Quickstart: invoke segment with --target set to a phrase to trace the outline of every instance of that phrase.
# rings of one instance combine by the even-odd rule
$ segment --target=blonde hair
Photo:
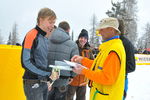
[[[54,11],[48,8],[43,8],[39,11],[37,19],[37,23],[39,24],[39,19],[41,18],[45,19],[43,18],[49,17],[49,19],[56,19],[56,15]]]

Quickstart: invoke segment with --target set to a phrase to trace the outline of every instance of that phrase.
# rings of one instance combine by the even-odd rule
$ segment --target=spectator
[[[86,88],[87,80],[84,75],[78,75],[74,77],[72,82],[70,84],[68,88],[67,95],[67,100],[73,100],[73,98],[76,92],[76,100],[85,100]],[[86,57],[90,59],[93,59],[92,49],[91,51],[90,46],[88,40],[88,34],[87,30],[83,29],[82,28],[80,35],[79,33],[78,40],[75,42],[77,43],[80,55],[81,56]]]
[[[71,40],[70,39],[69,33],[70,29],[70,24],[69,26],[68,22],[64,21],[59,23],[58,28],[56,28],[49,39],[50,43],[49,46],[50,46],[49,50],[48,59],[48,63],[52,65],[56,64],[55,63],[55,61],[57,61],[70,60],[74,55],[78,55],[79,53],[78,48],[76,44],[76,43]],[[60,79],[56,80],[53,85],[52,89],[49,93],[49,95],[48,100],[65,100],[66,96],[66,92],[68,87],[68,85],[70,78],[74,77],[74,75],[72,71],[68,71],[62,70],[60,72]]]
[[[124,36],[125,32],[125,30],[124,21],[122,19],[118,19],[119,23],[119,29],[121,32],[120,39],[122,40],[124,48],[125,48],[126,58],[126,68],[125,83],[124,96],[124,100],[125,100],[126,96],[127,96],[128,84],[128,73],[130,73],[134,71],[135,71],[135,66],[136,68],[135,61],[134,51],[135,53],[134,48],[134,47],[130,41]]]

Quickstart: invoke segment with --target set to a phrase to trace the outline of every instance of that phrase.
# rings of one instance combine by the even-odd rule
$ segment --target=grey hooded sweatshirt
[[[62,28],[58,27],[59,28],[55,29],[51,36],[49,38],[50,42],[49,47],[48,60],[48,64],[55,65],[55,61],[58,61],[69,60],[69,62],[74,55],[79,55],[78,47],[77,47],[76,43],[71,40],[70,41],[70,37],[67,32],[65,32]],[[59,87],[68,85],[69,77],[73,77],[73,72],[62,70],[60,72],[60,78],[55,81],[53,85],[55,87]]]

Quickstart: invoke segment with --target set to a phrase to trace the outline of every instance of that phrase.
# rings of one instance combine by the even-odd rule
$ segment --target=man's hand
[[[53,68],[52,71],[52,73],[50,77],[49,78],[54,81],[59,78],[60,74],[60,70],[58,69]]]
[[[84,58],[82,56],[76,55],[72,57],[71,60],[72,62],[81,63],[81,60]]]
[[[75,64],[77,65],[73,68],[73,72],[77,73],[78,74],[82,74],[82,71],[85,67],[79,64]]]
[[[48,90],[49,92],[52,88],[52,84],[54,83],[50,83],[50,81],[47,82]]]
[[[70,84],[73,80],[73,78],[69,78],[69,80],[68,84]]]
[[[79,86],[83,86],[87,84],[87,82],[86,82],[79,84]]]

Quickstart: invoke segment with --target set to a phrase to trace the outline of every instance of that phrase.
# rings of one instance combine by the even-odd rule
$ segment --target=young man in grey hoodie
[[[48,61],[49,65],[55,65],[55,61],[58,61],[69,60],[75,55],[79,55],[78,47],[77,47],[76,43],[71,40],[69,34],[70,28],[69,24],[65,21],[59,23],[58,28],[56,28],[49,39],[50,43],[49,46]],[[74,77],[75,73],[74,75],[72,71],[68,71],[62,70],[60,72],[60,78],[55,81],[52,87],[52,89],[49,93],[49,95],[48,100],[65,100],[66,96],[66,92],[68,87],[69,79],[73,77]]]

